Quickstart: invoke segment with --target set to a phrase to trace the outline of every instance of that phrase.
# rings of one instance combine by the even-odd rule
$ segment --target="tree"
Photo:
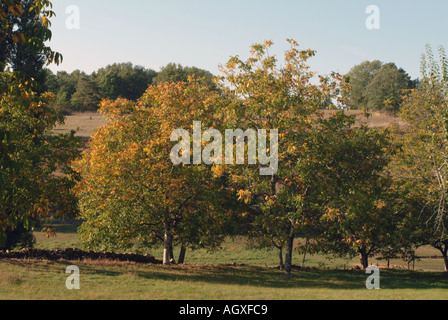
[[[182,65],[173,63],[168,63],[167,65],[161,68],[154,80],[155,83],[164,82],[174,82],[187,81],[189,76],[193,76],[197,79],[200,79],[204,82],[202,83],[211,87],[211,88],[215,88],[214,80],[215,76],[213,74],[206,70],[195,67],[183,67]]]
[[[102,97],[112,99],[122,98],[130,100],[136,100],[140,98],[151,83],[156,75],[155,71],[138,66],[133,66],[132,63],[116,63],[103,68],[102,68],[92,74],[91,79],[99,87]]]
[[[24,75],[26,79],[33,79],[38,86],[37,91],[42,92],[46,91],[44,87],[46,73],[43,69],[46,62],[46,58],[44,52],[36,53],[32,48],[36,46],[35,41],[42,43],[48,40],[47,27],[40,22],[39,13],[33,10],[34,0],[25,0],[21,1],[23,9],[20,17],[16,16],[12,19],[11,24],[13,24],[15,29],[23,35],[27,39],[33,39],[33,41],[23,42],[25,41],[19,41],[11,46],[8,63],[14,71],[19,71]]]
[[[271,168],[265,168],[267,175],[262,175],[260,171],[260,161],[264,151],[258,147],[258,165],[248,164],[248,154],[245,158],[244,165],[231,165],[231,187],[242,202],[249,206],[248,214],[255,216],[252,220],[259,224],[256,229],[264,242],[273,236],[277,245],[285,243],[285,277],[290,278],[292,261],[294,239],[301,226],[302,218],[304,214],[303,193],[306,188],[296,189],[294,193],[290,192],[292,187],[286,188],[295,169],[296,163],[301,160],[300,150],[313,126],[315,113],[326,104],[329,94],[329,85],[317,85],[310,83],[314,73],[310,71],[306,61],[316,53],[311,50],[299,50],[297,41],[289,40],[290,48],[284,55],[284,66],[278,67],[277,57],[269,55],[269,48],[274,44],[270,41],[252,45],[250,58],[244,61],[237,56],[231,58],[222,68],[222,75],[219,79],[224,96],[232,97],[233,103],[227,109],[226,127],[246,130],[279,130],[278,141],[271,135],[266,145],[270,145]],[[298,176],[297,183],[301,180]]]
[[[4,71],[7,66],[11,67],[13,71],[20,72],[22,77],[28,80],[35,79],[28,83],[40,86],[44,83],[45,74],[42,70],[44,64],[54,62],[58,64],[62,61],[62,56],[58,53],[53,51],[47,44],[51,39],[50,20],[55,14],[51,9],[52,5],[50,1],[18,0],[4,0],[1,5],[2,14],[1,19],[2,31],[0,35],[0,70]],[[41,87],[38,92],[44,92]]]
[[[30,230],[38,218],[43,220],[52,216],[73,215],[76,211],[76,200],[70,190],[74,185],[75,178],[69,165],[71,160],[77,155],[78,141],[72,134],[62,135],[49,135],[51,131],[57,123],[62,123],[63,119],[57,115],[51,106],[52,98],[50,94],[39,95],[22,86],[11,93],[2,91],[0,98],[0,132],[2,151],[0,166],[1,170],[0,205],[0,220],[2,221],[0,233],[0,248],[5,242],[7,232],[16,230],[16,226],[22,224],[26,230]],[[59,174],[54,174],[57,170]]]
[[[78,111],[95,111],[98,109],[101,98],[98,92],[98,88],[88,79],[84,77],[80,77],[77,84],[76,88],[76,92],[72,95],[70,99],[71,109]]]
[[[402,96],[406,90],[415,87],[417,81],[412,81],[409,76],[402,68],[398,69],[394,63],[384,64],[376,59],[375,61],[365,61],[360,64],[353,67],[347,75],[351,84],[350,101],[350,107],[353,109],[368,109],[378,111],[385,111],[391,113],[396,113],[402,101]]]
[[[49,69],[45,69],[47,74],[44,86],[55,95],[55,100],[54,102],[55,108],[65,111],[84,110],[96,110],[101,99],[99,89],[91,79],[91,77],[84,72],[76,70],[69,74],[65,71],[58,71],[55,75]],[[80,90],[73,100],[72,99],[78,89]]]
[[[76,87],[79,81],[83,78],[88,79],[88,75],[83,72],[79,70],[76,70],[69,74],[64,71],[59,71],[56,76],[58,85],[57,86],[57,90],[53,91],[56,96],[55,104],[62,109],[66,109],[70,110],[73,108],[71,99],[73,95],[74,95],[76,91]]]
[[[350,98],[350,109],[362,109],[367,107],[368,100],[366,96],[365,90],[366,88],[373,78],[374,73],[382,67],[382,62],[378,60],[372,61],[365,61],[360,64],[355,66],[348,72],[347,76],[349,79],[351,85]]]
[[[79,230],[84,245],[89,248],[104,249],[126,249],[137,242],[147,246],[157,243],[163,243],[164,248],[163,259],[164,264],[170,264],[174,259],[172,251],[174,243],[191,247],[214,247],[222,241],[226,224],[233,214],[227,203],[232,201],[223,185],[225,177],[220,166],[174,164],[170,156],[173,145],[170,141],[171,134],[177,129],[188,130],[196,119],[202,119],[202,126],[209,128],[220,128],[222,121],[220,114],[226,102],[219,94],[193,80],[188,82],[152,84],[142,97],[136,102],[120,99],[113,102],[108,100],[102,102],[101,111],[110,119],[110,123],[103,127],[94,135],[87,151],[76,166],[82,178],[79,187],[81,218],[85,220]],[[182,155],[189,156],[190,152],[182,149]],[[184,137],[186,143],[190,145],[190,137]]]
[[[339,167],[345,159],[341,159],[341,154],[347,154],[349,148],[342,146],[347,146],[349,140],[353,138],[349,133],[354,123],[354,116],[347,116],[340,110],[327,117],[323,112],[315,112],[313,120],[313,124],[301,142],[301,145],[297,145],[297,161],[284,183],[278,186],[278,195],[276,200],[268,202],[269,208],[266,213],[256,217],[253,232],[256,240],[262,245],[270,245],[279,249],[280,266],[283,260],[282,251],[287,242],[285,231],[288,227],[288,217],[295,216],[295,235],[305,238],[305,242],[297,245],[298,251],[304,253],[304,259],[307,253],[314,253],[320,250],[319,244],[322,240],[321,236],[329,225],[322,221],[329,204],[342,191],[338,189],[343,187],[338,173]],[[279,214],[280,209],[286,211]],[[326,247],[325,242],[321,247]]]
[[[419,231],[423,234],[424,242],[431,245],[439,250],[445,259],[446,268],[448,271],[448,236],[446,230],[448,226],[446,199],[447,199],[447,191],[446,187],[448,175],[447,157],[448,145],[448,102],[447,98],[448,86],[448,61],[443,47],[439,47],[439,63],[435,58],[430,47],[426,47],[426,53],[422,58],[422,76],[421,85],[411,91],[402,104],[400,116],[405,120],[408,125],[401,133],[400,143],[404,145],[403,150],[395,160],[394,165],[391,169],[391,174],[409,189],[408,199],[414,203],[413,220],[419,221]]]
[[[29,79],[20,71],[12,72],[6,69],[6,61],[2,61],[3,67],[0,73],[0,219],[0,248],[5,249],[14,247],[17,243],[10,240],[19,233],[29,231],[38,219],[47,219],[53,216],[74,214],[76,207],[76,200],[71,192],[75,178],[69,165],[71,159],[77,155],[78,141],[72,134],[62,135],[50,135],[51,131],[57,123],[61,123],[64,119],[57,114],[51,106],[53,95],[45,93],[41,94],[33,91],[36,85],[33,79]],[[48,63],[60,61],[60,55],[54,52],[42,42],[42,34],[25,34],[10,25],[11,17],[20,18],[24,9],[21,1],[2,1],[0,18],[1,24],[0,40],[7,43],[30,42],[36,44],[31,49],[37,55],[44,55]],[[34,1],[33,5],[27,10],[34,11],[43,27],[42,31],[49,37],[49,18],[54,14],[48,9],[52,4],[48,1]],[[6,46],[7,50],[2,52],[10,58],[10,47]],[[25,239],[23,243],[28,244],[31,242]],[[18,236],[16,240],[23,241]]]
[[[43,70],[46,72],[45,79],[45,83],[44,85],[47,90],[46,91],[48,92],[57,93],[58,89],[58,76],[53,73],[50,69],[47,68]]]
[[[388,165],[390,157],[395,148],[387,131],[382,132],[366,127],[355,128],[343,130],[335,120],[326,125],[328,131],[324,135],[320,135],[316,141],[310,144],[310,155],[317,161],[320,168],[319,183],[322,184],[320,208],[324,211],[320,219],[322,232],[319,236],[318,248],[323,252],[352,257],[359,254],[362,268],[368,268],[368,259],[392,243],[400,218],[399,211],[396,207],[397,196],[392,187],[392,178],[383,175],[384,168]]]
[[[402,68],[398,69],[394,63],[389,63],[383,65],[380,69],[375,72],[372,79],[365,89],[365,94],[367,102],[367,108],[371,110],[385,111],[393,114],[398,112],[400,105],[403,100],[402,97],[408,89],[411,89],[414,85],[409,76]]]

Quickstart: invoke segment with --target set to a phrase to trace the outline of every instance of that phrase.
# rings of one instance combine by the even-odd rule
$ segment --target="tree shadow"
[[[243,285],[273,288],[316,288],[335,289],[339,290],[344,289],[366,289],[366,280],[370,275],[361,270],[319,270],[307,271],[293,270],[290,280],[286,280],[282,271],[273,269],[257,267],[243,267],[215,266],[213,267],[201,267],[193,271],[186,268],[172,268],[174,272],[170,272],[169,268],[157,271],[153,270],[146,272],[137,272],[138,276],[152,280],[177,281],[182,280],[196,282],[202,282],[210,284]],[[381,270],[380,277],[381,288],[386,289],[448,289],[448,273],[435,273],[400,270]]]
[[[361,270],[292,270],[291,280],[285,280],[283,271],[274,268],[242,265],[171,265],[173,266],[115,263],[109,262],[105,264],[98,263],[92,264],[81,261],[49,261],[46,268],[50,269],[55,266],[61,266],[61,270],[65,268],[70,264],[78,265],[82,273],[98,275],[109,277],[119,277],[131,272],[141,278],[154,281],[168,281],[175,282],[182,281],[221,285],[250,286],[264,288],[289,288],[314,289],[312,288],[341,290],[366,289],[366,279],[371,275]],[[396,269],[380,269],[380,281],[381,289],[409,289],[413,290],[436,289],[448,289],[448,272],[427,272]],[[8,263],[19,266],[25,266],[29,263],[25,260],[9,260]]]

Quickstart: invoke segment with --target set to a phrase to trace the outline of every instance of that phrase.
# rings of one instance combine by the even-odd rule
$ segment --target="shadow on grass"
[[[134,271],[138,277],[158,281],[173,281],[201,282],[208,284],[218,284],[275,288],[316,288],[345,290],[356,289],[365,289],[366,280],[369,275],[360,270],[321,270],[305,271],[293,270],[291,280],[285,280],[283,272],[277,269],[249,266],[187,266],[150,266],[147,271],[141,271],[145,266]],[[448,273],[434,272],[422,272],[403,270],[380,270],[381,289],[448,289]],[[89,272],[99,273],[110,276],[118,276],[129,271],[117,272],[112,272],[106,269],[101,271],[97,266]]]
[[[79,261],[65,261],[45,262],[21,260],[8,260],[8,263],[20,267],[33,266],[33,270],[38,264],[41,271],[56,272],[64,272],[66,267],[71,264],[78,265],[82,273],[101,278],[101,282],[107,282],[107,278],[119,277],[131,273],[140,278],[155,281],[177,282],[181,281],[201,283],[213,285],[219,284],[224,285],[247,286],[266,288],[290,288],[311,289],[358,290],[365,289],[366,279],[370,276],[361,270],[313,270],[309,271],[293,270],[291,280],[285,280],[283,272],[277,269],[253,266],[201,265],[168,266],[118,263],[110,262],[104,264],[100,263],[87,263]],[[423,290],[428,289],[448,289],[448,273],[440,272],[426,272],[403,270],[387,270],[381,269],[380,274],[381,289],[391,290],[398,289]]]

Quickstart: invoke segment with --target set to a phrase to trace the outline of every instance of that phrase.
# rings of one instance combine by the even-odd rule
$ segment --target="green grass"
[[[290,299],[295,300],[348,299],[352,300],[359,299],[448,299],[448,275],[441,273],[427,273],[403,270],[389,270],[381,271],[381,290],[368,290],[364,287],[367,276],[360,270],[345,271],[339,270],[294,271],[290,281],[284,280],[282,272],[272,268],[249,266],[213,266],[201,265],[171,266],[127,264],[118,264],[75,263],[80,269],[80,290],[68,290],[65,286],[66,277],[65,270],[69,262],[59,262],[17,261],[0,261],[0,298],[5,299],[78,299],[90,300],[129,299],[135,300],[146,299],[168,299],[193,300],[202,299],[219,300],[224,299],[235,300],[263,300]]]
[[[283,272],[277,268],[277,251],[268,249],[258,250],[246,247],[244,238],[224,241],[221,251],[211,252],[204,250],[188,251],[186,264],[169,266],[116,262],[74,261],[0,260],[0,299],[72,299],[95,300],[126,299],[136,300],[145,299],[153,300],[164,299],[197,300],[205,299],[216,300],[271,300],[282,299],[301,300],[346,299],[350,300],[385,299],[389,300],[438,299],[448,299],[448,273],[440,272],[426,272],[407,270],[381,270],[381,290],[366,290],[365,283],[368,276],[361,270],[351,270],[335,269],[344,264],[350,266],[358,261],[332,260],[326,256],[318,255],[310,256],[306,263],[309,266],[323,267],[324,262],[329,270],[317,269],[293,270],[291,281],[284,280]],[[55,225],[59,236],[55,238],[46,238],[41,232],[36,232],[38,248],[63,248],[70,244],[74,247],[79,246],[75,227],[68,225]],[[73,264],[77,265],[80,269],[81,290],[68,290],[65,286],[65,281],[69,275],[65,273],[66,267]],[[161,257],[161,248],[154,248],[150,250],[157,257]],[[295,253],[294,264],[300,265],[302,257]]]
[[[56,237],[47,237],[45,233],[39,230],[34,232],[36,243],[35,248],[42,249],[53,249],[74,248],[78,248],[80,245],[76,231],[77,228],[71,224],[56,224],[52,225],[55,229]]]

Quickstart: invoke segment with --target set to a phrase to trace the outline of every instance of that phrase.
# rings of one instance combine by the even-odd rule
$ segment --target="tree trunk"
[[[172,241],[171,239],[171,242],[169,246],[170,254],[170,263],[175,263],[174,254],[173,246]]]
[[[284,269],[283,254],[283,247],[278,247],[279,253],[279,264],[280,270],[283,270]]]
[[[165,228],[164,233],[165,231],[164,238],[164,243],[163,260],[163,264],[166,265],[170,265],[173,256],[172,247],[173,238],[170,226],[168,222],[165,222],[164,227]]]
[[[446,254],[443,256],[445,267],[445,271],[448,271],[448,258]]]
[[[447,256],[448,250],[448,245],[445,245],[444,248],[442,247],[441,246],[439,250],[441,251],[444,261],[445,267],[445,271],[448,271],[448,254]]]
[[[439,244],[432,244],[432,246],[441,252],[444,262],[445,267],[445,271],[448,271],[448,244],[447,244],[444,242],[443,242]]]
[[[363,269],[367,269],[368,265],[368,257],[367,250],[365,248],[361,248],[360,250],[359,248],[360,258],[360,262]]]
[[[285,263],[285,269],[284,267],[285,275],[285,279],[289,280],[291,276],[292,260],[294,237],[293,227],[291,225],[291,230],[289,235],[288,238],[286,246]]]
[[[182,244],[180,251],[178,262],[179,264],[183,264],[185,260],[186,249]]]

